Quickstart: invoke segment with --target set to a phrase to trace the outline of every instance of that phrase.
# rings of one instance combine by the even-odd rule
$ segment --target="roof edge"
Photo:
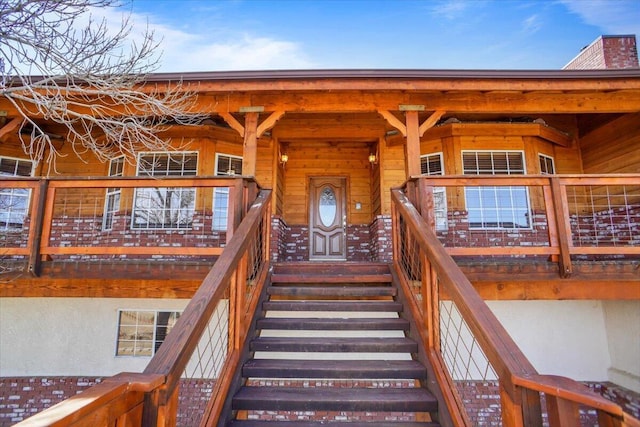
[[[267,70],[223,71],[154,73],[146,75],[146,81],[150,82],[163,81],[197,81],[207,80],[211,81],[268,80],[338,79],[374,79],[379,78],[403,80],[414,79],[472,79],[550,79],[555,80],[578,79],[593,79],[640,78],[640,68],[634,69],[563,70],[479,70],[463,69],[459,70],[451,69],[434,70],[416,69],[331,69]]]

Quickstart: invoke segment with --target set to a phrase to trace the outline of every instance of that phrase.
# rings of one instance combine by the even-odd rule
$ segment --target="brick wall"
[[[102,378],[88,377],[32,377],[0,378],[0,427],[7,427],[79,393],[100,382]],[[498,386],[496,382],[460,381],[457,386],[474,425],[479,426],[490,426],[499,425],[500,408],[493,405],[499,398]],[[214,385],[214,380],[182,380],[180,386],[178,426],[186,426],[197,425],[202,415]],[[343,420],[348,417],[352,420],[371,421],[378,420],[413,421],[413,413],[400,413],[316,412],[297,411],[285,414],[268,411],[253,411],[250,415],[252,419],[276,419],[299,420],[307,419],[316,420]],[[276,384],[270,380],[262,380],[254,385],[317,387],[377,387],[384,388],[393,387],[400,388],[413,386],[413,381],[390,380],[380,381],[361,380],[355,381],[339,381],[323,380],[300,381],[278,380]],[[628,390],[608,382],[600,383],[591,382],[585,384],[596,392],[622,406],[624,410],[635,417],[640,418],[640,394]],[[585,425],[597,425],[595,411],[581,410],[581,418]]]
[[[570,221],[574,246],[635,246],[640,245],[640,205],[628,205],[609,209],[585,215],[571,215]]]
[[[84,246],[99,247],[119,246],[130,247],[224,247],[226,240],[226,231],[220,231],[212,230],[212,212],[197,211],[193,216],[193,220],[189,228],[181,229],[166,229],[144,230],[131,228],[131,215],[124,213],[114,216],[113,228],[109,230],[102,230],[102,217],[58,217],[53,219],[49,244],[54,247]],[[118,255],[117,259],[144,259],[170,261],[177,260],[202,261],[210,261],[212,257],[203,256],[155,255],[147,256]],[[56,256],[57,259],[64,258],[75,260],[83,260],[111,258],[111,256],[79,255]]]
[[[626,69],[639,67],[636,39],[634,35],[626,35],[624,36],[601,36],[588,46],[583,49],[575,58],[564,67],[564,69],[572,70],[583,69]]]
[[[3,427],[12,425],[79,393],[100,382],[102,378],[72,377],[46,377],[30,378],[26,377],[10,378],[0,378],[0,426]]]
[[[376,217],[371,224],[350,224],[347,228],[347,260],[365,262],[371,261],[384,262],[391,262],[392,256],[391,221],[390,216],[381,215]],[[287,225],[280,216],[272,216],[271,252],[272,260],[283,262],[297,262],[309,260],[309,227],[305,225]]]
[[[391,263],[393,259],[392,225],[391,215],[378,215],[370,225],[371,251],[371,258],[373,261]]]
[[[486,381],[482,382],[474,381],[457,381],[456,385],[468,414],[474,426],[500,426],[499,388],[498,382]],[[598,383],[591,382],[585,383],[590,389],[623,407],[624,411],[636,417],[640,417],[640,394],[630,391],[611,383]],[[580,413],[581,425],[596,426],[598,422],[597,411],[582,407]],[[542,402],[543,418],[546,418],[544,397],[543,395]],[[548,425],[545,420],[544,425]]]
[[[102,378],[97,377],[43,377],[31,378],[27,377],[9,378],[0,378],[0,427],[8,427],[71,397],[82,392],[92,386],[101,382]],[[203,415],[212,392],[215,381],[207,379],[203,380],[192,379],[188,380],[181,380],[180,387],[178,417],[178,426],[190,427],[198,424]]]
[[[531,228],[527,229],[471,229],[468,218],[468,212],[463,210],[447,212],[447,229],[437,231],[437,235],[445,247],[471,247],[520,246],[549,246],[549,239],[548,226],[545,212],[538,212],[534,211],[531,218],[532,224]]]

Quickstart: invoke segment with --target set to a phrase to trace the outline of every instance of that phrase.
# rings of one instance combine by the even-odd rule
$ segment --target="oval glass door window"
[[[335,221],[337,212],[336,197],[333,189],[329,187],[325,187],[320,194],[319,207],[319,211],[320,219],[323,225],[327,227],[331,226]]]

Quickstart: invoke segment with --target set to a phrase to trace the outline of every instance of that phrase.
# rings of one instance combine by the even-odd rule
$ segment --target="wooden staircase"
[[[256,321],[257,334],[250,344],[250,358],[242,367],[242,385],[232,399],[232,408],[236,415],[228,426],[303,427],[332,425],[432,427],[437,425],[437,400],[422,386],[426,379],[426,368],[411,356],[418,352],[418,344],[406,336],[411,324],[400,316],[404,306],[395,300],[397,290],[392,284],[387,264],[320,263],[275,264],[263,311]]]

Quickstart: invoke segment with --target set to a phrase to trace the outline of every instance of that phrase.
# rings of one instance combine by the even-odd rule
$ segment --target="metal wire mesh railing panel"
[[[472,422],[474,426],[486,426],[501,425],[501,404],[499,392],[498,377],[495,370],[462,315],[453,301],[440,299],[439,307],[440,321],[440,353],[450,376],[455,385],[468,417]]]
[[[250,303],[255,297],[259,289],[258,284],[259,275],[265,266],[267,259],[266,236],[269,231],[270,224],[269,220],[263,217],[260,222],[258,228],[257,233],[251,238],[247,252],[248,257],[247,264],[247,276],[245,300],[247,303],[244,310],[245,315],[249,315],[250,307]]]
[[[442,217],[436,223],[436,232],[441,243],[446,247],[459,248],[476,248],[480,247],[495,248],[506,248],[503,255],[508,255],[508,249],[516,246],[539,247],[549,247],[549,221],[547,217],[547,205],[542,187],[538,186],[513,186],[471,185],[463,186],[449,186],[439,192],[434,191],[434,211]]]
[[[56,188],[50,235],[48,245],[52,247],[101,247],[105,248],[184,247],[202,248],[223,246],[226,241],[226,225],[223,231],[213,225],[213,214],[211,208],[204,205],[195,206],[196,193],[200,200],[212,200],[214,189],[206,188],[195,189],[191,188],[167,190],[160,188],[150,188],[128,189],[129,194],[133,192],[132,198],[123,193],[118,196],[119,209],[114,207],[115,202],[109,198],[115,193],[107,193],[111,189],[98,188],[90,189]],[[168,255],[156,255],[158,259]]]
[[[640,245],[640,185],[573,185],[567,187],[567,200],[570,218],[572,244],[576,247],[627,247]]]
[[[200,421],[205,414],[208,403],[211,398],[215,384],[230,353],[229,340],[230,317],[229,298],[221,299],[212,315],[182,375],[179,386],[177,425],[182,426],[190,426],[199,425]]]
[[[424,315],[424,306],[422,303],[423,298],[422,291],[422,262],[420,256],[420,248],[417,242],[410,232],[404,219],[399,216],[398,223],[398,228],[397,241],[393,243],[398,245],[397,253],[400,259],[398,265],[403,276],[411,291],[411,297],[413,298],[420,313]]]

